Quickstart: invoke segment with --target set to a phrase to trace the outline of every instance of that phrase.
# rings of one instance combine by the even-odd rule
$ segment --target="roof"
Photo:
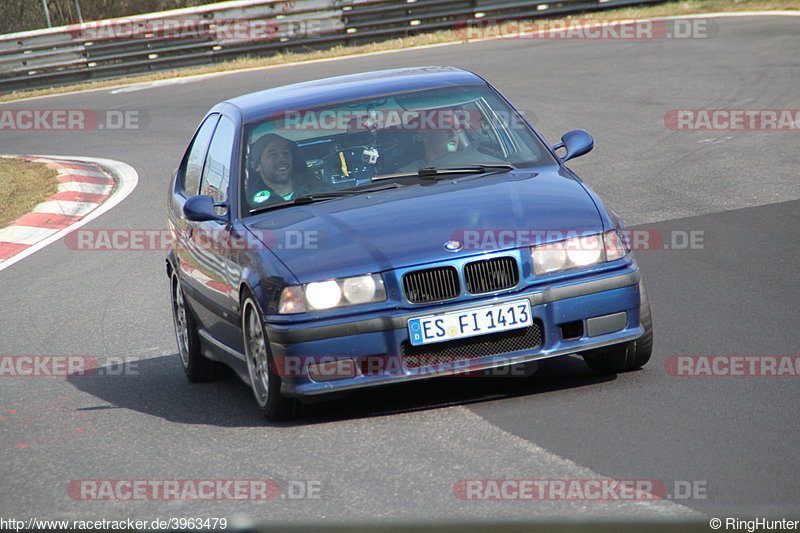
[[[384,70],[327,78],[269,89],[236,97],[227,101],[241,110],[245,122],[260,120],[282,111],[295,110],[326,105],[345,100],[370,97],[390,93],[455,85],[476,84],[485,84],[484,80],[472,72],[453,67],[434,66]]]

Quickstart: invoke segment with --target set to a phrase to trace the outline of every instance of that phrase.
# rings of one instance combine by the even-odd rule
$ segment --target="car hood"
[[[597,206],[579,181],[562,172],[558,167],[490,175],[462,177],[310,204],[268,211],[246,220],[245,225],[291,270],[301,283],[324,279],[382,271],[555,240],[568,236],[574,232],[601,232],[603,227]],[[450,240],[460,240],[465,246],[458,252],[447,251],[443,245]]]

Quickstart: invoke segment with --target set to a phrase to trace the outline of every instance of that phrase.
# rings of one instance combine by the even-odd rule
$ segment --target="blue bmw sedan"
[[[498,91],[476,74],[452,67],[424,67],[373,72],[319,80],[266,90],[220,103],[209,111],[197,130],[170,185],[167,210],[172,239],[167,264],[176,337],[183,367],[190,381],[210,380],[231,368],[252,388],[258,407],[270,421],[299,416],[303,401],[319,395],[447,375],[480,373],[569,354],[580,354],[594,372],[611,373],[636,369],[648,362],[652,349],[652,325],[649,302],[621,222],[565,163],[592,150],[593,138],[582,129],[568,132],[552,147]]]

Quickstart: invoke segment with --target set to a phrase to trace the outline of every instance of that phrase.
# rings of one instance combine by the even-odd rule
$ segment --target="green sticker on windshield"
[[[266,201],[270,198],[271,194],[271,192],[267,190],[262,190],[254,195],[253,200],[256,203],[262,203]]]

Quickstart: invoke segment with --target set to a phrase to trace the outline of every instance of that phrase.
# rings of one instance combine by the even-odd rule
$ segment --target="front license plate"
[[[408,321],[408,327],[412,346],[445,341],[521,328],[533,325],[529,301],[524,299],[504,303],[415,318]]]

